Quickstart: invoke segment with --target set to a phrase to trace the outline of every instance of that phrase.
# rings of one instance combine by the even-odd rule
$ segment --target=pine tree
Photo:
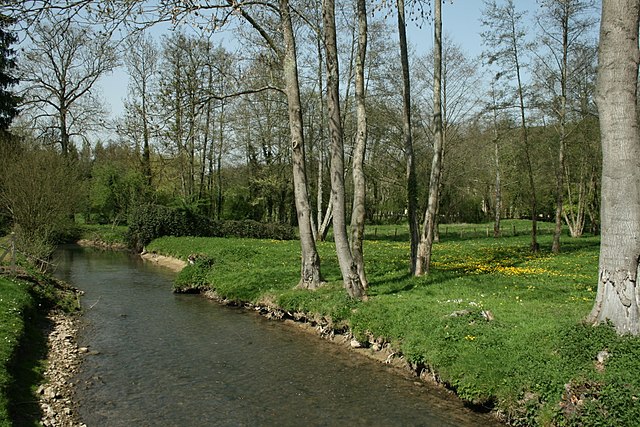
[[[18,79],[13,75],[17,68],[15,56],[15,50],[10,46],[17,41],[16,35],[8,29],[13,21],[8,17],[0,14],[0,131],[6,131],[10,125],[13,119],[18,113],[18,104],[21,99],[10,90],[18,83]]]

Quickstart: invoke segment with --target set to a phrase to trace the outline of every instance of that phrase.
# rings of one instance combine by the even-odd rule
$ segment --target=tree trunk
[[[311,225],[311,208],[309,202],[306,177],[303,124],[299,87],[295,40],[291,19],[290,8],[288,0],[279,0],[285,49],[283,55],[283,65],[285,89],[288,103],[289,126],[291,135],[294,191],[294,196],[297,214],[302,255],[301,276],[299,287],[307,289],[314,289],[320,286],[322,282],[320,270],[320,259],[316,248]]]
[[[637,100],[638,60],[639,56],[638,39],[640,4],[639,0],[603,0],[601,21],[596,100],[599,111],[603,160],[601,198],[601,240],[598,289],[595,304],[588,318],[590,322],[597,323],[611,321],[618,333],[638,335],[640,331],[640,293],[637,282],[640,254],[640,138],[637,119]]]
[[[434,114],[433,118],[434,124],[434,153],[430,177],[428,202],[423,225],[423,230],[418,249],[415,276],[429,274],[434,236],[440,184],[444,143],[442,108],[441,102],[442,82],[442,29],[441,2],[437,0],[434,4],[434,79],[433,83],[434,89]]]
[[[552,247],[552,253],[560,253],[560,239],[562,232],[563,214],[564,190],[565,149],[567,136],[566,118],[567,116],[567,89],[568,67],[569,42],[568,38],[569,34],[569,25],[570,9],[569,4],[564,4],[562,19],[562,58],[560,74],[561,96],[560,100],[559,121],[558,172],[557,171],[555,226]]]
[[[147,102],[148,93],[147,92],[146,75],[142,82],[142,90],[141,99],[143,130],[143,143],[142,166],[143,172],[146,183],[150,188],[152,184],[152,177],[150,153],[150,135],[148,119]]]
[[[499,152],[500,142],[500,136],[498,131],[497,108],[495,93],[495,87],[492,85],[493,111],[494,143],[495,184],[494,228],[493,233],[495,238],[500,237],[501,233],[502,194],[501,173]]]
[[[324,131],[325,121],[324,98],[323,69],[323,63],[322,40],[318,35],[317,49],[318,55],[318,67],[317,74],[319,91],[318,98],[319,115],[320,120],[318,144],[318,159],[317,194],[316,198],[317,202],[317,228],[316,241],[324,241],[328,228],[328,224],[322,227],[330,212],[327,208],[327,213],[323,216],[324,175],[325,132]]]
[[[402,96],[403,98],[403,127],[404,151],[406,167],[407,189],[407,211],[410,235],[410,270],[411,274],[415,274],[419,239],[417,179],[415,168],[415,163],[412,139],[411,106],[410,85],[410,75],[406,34],[405,5],[404,0],[397,0],[398,18],[398,27],[402,68],[403,84]]]
[[[220,107],[220,115],[218,121],[218,150],[216,160],[216,170],[217,192],[216,217],[219,221],[221,218],[223,203],[222,172],[221,168],[223,149],[223,145],[224,137],[223,139],[224,127],[224,110],[225,104],[222,100]]]
[[[367,124],[365,100],[365,75],[364,71],[367,43],[367,31],[366,0],[357,0],[358,30],[358,48],[356,60],[355,83],[356,110],[357,120],[357,133],[353,156],[353,167],[352,171],[354,188],[353,208],[351,222],[351,248],[354,260],[363,287],[366,288],[368,283],[366,277],[364,265],[363,247],[365,223],[365,203],[366,187],[364,169],[364,161],[367,137]]]
[[[518,90],[518,95],[521,126],[521,136],[525,155],[525,159],[530,190],[531,216],[532,225],[531,226],[531,243],[530,248],[532,252],[539,252],[539,245],[537,241],[537,200],[536,189],[530,152],[528,130],[525,111],[524,92],[521,76],[521,68],[519,64],[519,58],[517,50],[514,53]]]
[[[345,288],[350,297],[361,299],[365,297],[365,290],[358,274],[357,267],[352,254],[347,235],[346,222],[344,171],[344,153],[343,134],[341,118],[339,92],[339,78],[335,18],[335,0],[323,0],[322,4],[325,35],[325,42],[327,73],[327,98],[329,118],[329,126],[331,145],[331,196],[333,200],[333,228],[336,250]]]

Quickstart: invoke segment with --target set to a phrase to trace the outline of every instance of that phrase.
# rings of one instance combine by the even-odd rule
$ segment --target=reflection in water
[[[79,344],[90,348],[93,354],[86,356],[81,372],[75,380],[78,384],[77,397],[81,419],[89,426],[122,426],[305,425],[322,426],[345,425],[391,425],[472,426],[493,424],[488,417],[471,413],[456,402],[451,402],[444,392],[416,386],[411,379],[398,376],[386,367],[278,322],[268,321],[254,313],[222,306],[197,296],[172,294],[170,290],[173,273],[126,254],[70,247],[60,251],[57,276],[83,290],[84,326],[79,337]]]

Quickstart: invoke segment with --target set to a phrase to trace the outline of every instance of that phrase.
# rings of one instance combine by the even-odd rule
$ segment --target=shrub
[[[187,230],[186,219],[175,210],[164,206],[158,205],[146,204],[134,209],[130,216],[128,224],[129,228],[126,238],[128,245],[137,251],[141,251],[143,247],[149,243],[154,239],[165,235],[180,236],[187,235]]]
[[[263,223],[251,220],[233,221],[217,221],[207,217],[188,210],[173,209],[165,206],[148,204],[134,209],[129,219],[129,227],[126,238],[128,245],[133,249],[139,251],[154,239],[164,236],[233,237],[284,240],[292,240],[296,237],[294,228],[285,224]]]

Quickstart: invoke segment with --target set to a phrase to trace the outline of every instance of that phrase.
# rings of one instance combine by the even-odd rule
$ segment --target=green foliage
[[[130,247],[140,250],[154,239],[164,236],[193,236],[216,237],[233,237],[286,240],[295,238],[294,228],[283,224],[267,224],[249,220],[237,221],[217,221],[195,213],[187,209],[176,209],[158,205],[142,205],[132,211],[129,221],[129,230],[127,234],[127,240]]]
[[[128,228],[127,226],[99,225],[98,224],[83,224],[78,227],[80,234],[77,240],[82,239],[101,242],[108,245],[126,245],[126,239]]]
[[[73,214],[80,198],[78,174],[72,162],[60,156],[55,150],[33,146],[23,141],[13,151],[4,146],[0,147],[0,168],[3,172],[0,176],[0,210],[8,212],[17,238],[17,242],[20,250],[37,258],[46,259],[51,253],[55,244],[65,235],[73,232],[72,225]]]
[[[222,221],[218,223],[220,229],[219,234],[220,237],[233,237],[263,239],[288,240],[292,240],[296,238],[295,229],[289,225],[274,223],[263,223],[251,220],[230,220],[226,221]]]
[[[174,209],[159,205],[147,204],[135,208],[130,215],[128,223],[129,229],[127,233],[127,240],[130,247],[139,251],[154,239],[163,236],[171,235],[176,236],[183,236],[189,234],[189,230],[185,215]]]
[[[132,170],[124,165],[111,162],[93,167],[92,172],[90,198],[91,213],[96,216],[99,223],[117,223],[125,221],[132,207],[141,203],[148,197],[144,196],[148,191],[145,179],[141,172]]]

